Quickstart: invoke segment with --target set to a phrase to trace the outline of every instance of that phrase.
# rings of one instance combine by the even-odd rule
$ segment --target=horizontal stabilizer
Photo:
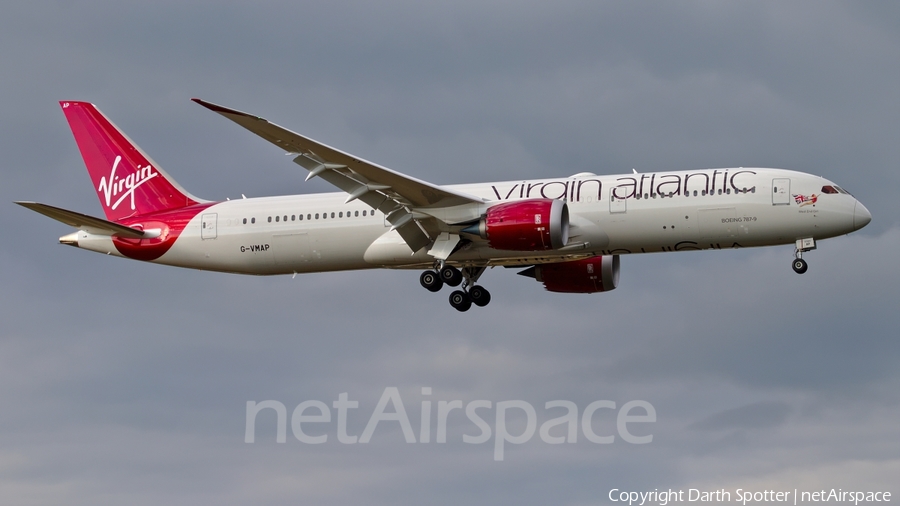
[[[35,202],[14,202],[17,204],[49,217],[60,222],[85,231],[92,234],[103,235],[114,235],[127,238],[145,238],[146,232],[112,222],[71,211]]]

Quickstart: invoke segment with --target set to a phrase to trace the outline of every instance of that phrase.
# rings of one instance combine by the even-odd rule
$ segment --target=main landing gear
[[[444,284],[453,287],[462,285],[462,289],[453,291],[448,299],[452,307],[462,312],[467,311],[474,304],[480,307],[486,306],[491,300],[490,292],[484,288],[474,284],[484,271],[486,267],[466,267],[460,270],[452,266],[441,263],[436,265],[435,270],[424,271],[420,276],[420,282],[423,287],[432,292],[439,292]]]
[[[796,240],[795,250],[794,254],[795,258],[792,263],[792,267],[795,272],[799,274],[805,273],[808,269],[808,265],[806,261],[802,259],[802,253],[816,249],[815,239],[811,238],[804,239]]]

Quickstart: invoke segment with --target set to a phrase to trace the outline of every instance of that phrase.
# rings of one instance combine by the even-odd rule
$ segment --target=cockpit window
[[[844,194],[851,195],[852,197],[852,194],[844,189],[838,186],[835,186],[835,189],[836,187],[838,191]]]
[[[824,194],[836,194],[840,193],[834,186],[828,185],[826,185],[822,187],[821,192]]]

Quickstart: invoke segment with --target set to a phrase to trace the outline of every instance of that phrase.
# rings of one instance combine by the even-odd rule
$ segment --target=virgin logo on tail
[[[143,166],[137,165],[137,171],[130,174],[123,178],[117,177],[116,172],[122,157],[116,155],[108,180],[104,175],[101,179],[97,191],[101,193],[108,208],[115,210],[124,199],[130,197],[131,210],[135,210],[135,204],[134,191],[140,186],[159,175],[150,164]],[[116,201],[111,204],[113,197],[118,197]]]

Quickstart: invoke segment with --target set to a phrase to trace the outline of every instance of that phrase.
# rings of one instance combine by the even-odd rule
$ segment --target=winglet
[[[257,119],[263,119],[256,116],[240,111],[228,108],[215,104],[208,102],[198,98],[191,98],[192,101],[212,111],[222,114],[228,114],[242,116]]]

